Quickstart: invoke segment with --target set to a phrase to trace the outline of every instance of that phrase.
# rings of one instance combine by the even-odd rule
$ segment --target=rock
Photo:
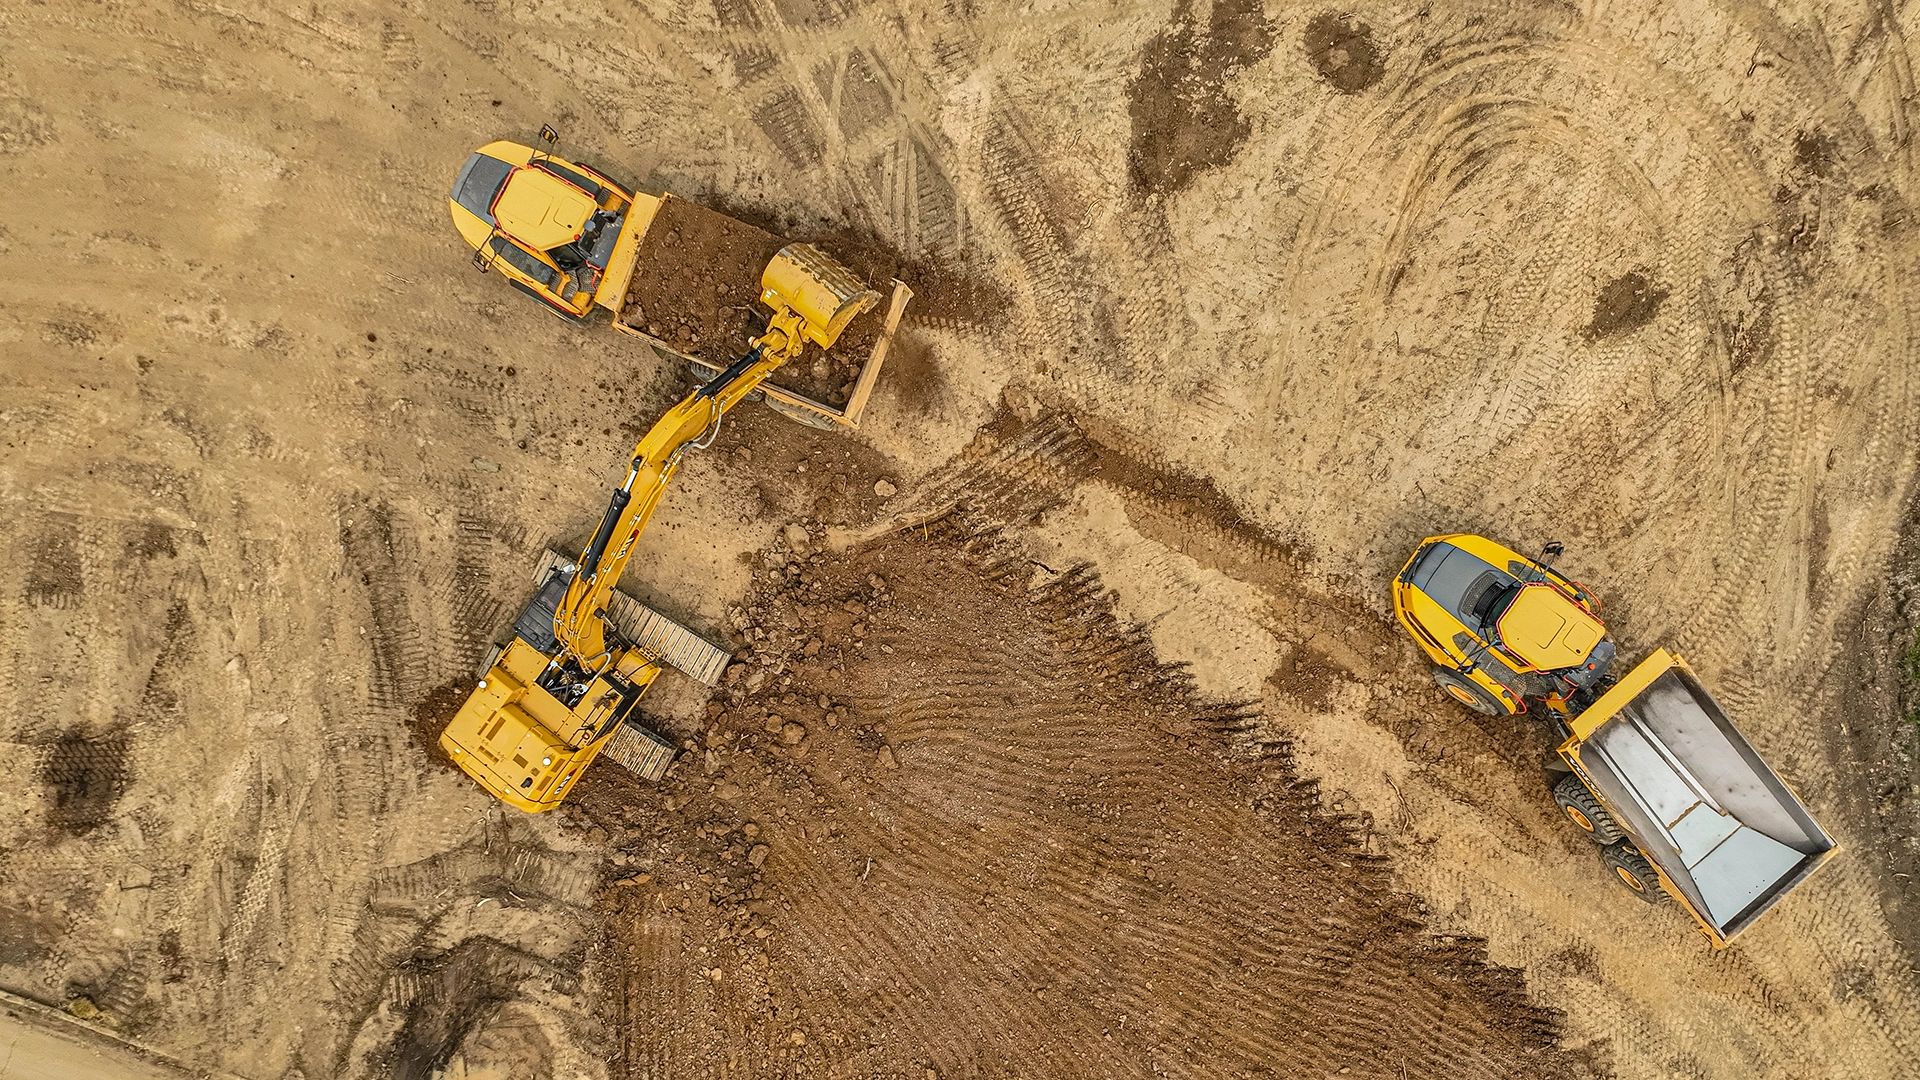
[[[805,739],[807,734],[805,726],[797,722],[787,722],[781,730],[781,738],[783,743],[790,746],[797,745]]]
[[[781,734],[785,726],[785,722],[784,718],[778,715],[770,715],[765,722],[763,726],[766,733],[771,734]]]
[[[786,526],[783,531],[783,535],[790,550],[797,554],[805,555],[808,551],[810,544],[810,535],[805,526],[795,523]]]
[[[97,1007],[89,998],[83,996],[74,998],[66,1005],[66,1011],[78,1018],[84,1020],[94,1019],[100,1015],[100,1011]]]
[[[804,656],[812,657],[818,654],[823,646],[823,642],[817,638],[809,641],[804,647],[802,651]]]
[[[137,864],[129,864],[122,869],[120,887],[124,890],[147,888],[151,887],[153,878],[150,870]]]
[[[895,485],[884,479],[879,479],[874,486],[874,491],[876,495],[882,498],[890,498],[896,494],[898,490]]]
[[[750,839],[757,837],[760,834],[761,828],[758,823],[750,821],[745,823],[740,827],[743,834]]]
[[[899,768],[899,764],[892,751],[891,746],[883,745],[876,756],[880,766],[891,770]]]
[[[869,584],[875,591],[884,590],[886,583],[878,574],[869,575]]]
[[[652,879],[650,874],[643,873],[620,879],[613,883],[617,886],[637,886],[649,884]]]
[[[500,471],[500,465],[488,459],[478,457],[474,457],[471,461],[472,466],[478,470],[491,473],[496,473]]]
[[[796,1028],[789,1036],[787,1041],[793,1046],[797,1047],[804,1046],[807,1040],[805,1033]]]
[[[749,851],[747,855],[747,861],[756,870],[763,866],[770,853],[770,847],[766,844],[755,844]]]
[[[598,825],[594,825],[587,830],[586,841],[591,846],[601,846],[607,843],[608,833],[606,829]]]
[[[715,796],[723,801],[731,802],[741,797],[742,789],[737,785],[731,782],[721,782],[714,791]]]
[[[722,969],[716,967],[710,970],[707,974],[710,980],[717,984],[723,980],[724,974]]]

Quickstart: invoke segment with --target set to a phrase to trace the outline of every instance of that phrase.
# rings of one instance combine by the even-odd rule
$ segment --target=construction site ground
[[[13,4],[0,11],[0,693],[0,738],[23,779],[0,797],[0,991],[71,1013],[127,1064],[262,1080],[329,1077],[1692,1077],[1916,1075],[1920,778],[1914,770],[1915,474],[1912,11],[1869,3],[1118,5],[812,0],[420,4]],[[637,435],[690,385],[685,370],[599,320],[573,327],[472,265],[444,202],[464,155],[496,137],[532,142],[544,122],[563,132],[562,154],[654,192],[670,189],[916,290],[859,432],[820,432],[746,406],[681,471],[623,584],[737,655],[718,689],[663,675],[645,705],[685,750],[659,786],[602,766],[556,815],[505,810],[438,757],[435,739],[546,548],[587,537]],[[1594,588],[1629,661],[1662,644],[1681,651],[1845,850],[1722,953],[1681,915],[1618,890],[1542,783],[1543,726],[1475,717],[1444,699],[1388,611],[1387,583],[1421,537],[1454,530],[1569,549],[1560,567]],[[72,1032],[28,1049],[62,1069]],[[795,384],[838,390],[833,363]]]

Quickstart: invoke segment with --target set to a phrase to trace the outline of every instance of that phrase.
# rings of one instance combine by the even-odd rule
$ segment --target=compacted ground
[[[199,1070],[242,1077],[804,1075],[1528,1075],[1881,1077],[1914,1074],[1920,815],[1912,703],[1914,520],[1912,14],[1886,5],[1723,2],[1085,5],[726,0],[704,4],[8,5],[0,19],[0,694],[0,738],[23,779],[0,795],[0,986]],[[821,433],[745,408],[681,472],[625,584],[741,656],[719,691],[663,677],[647,707],[687,750],[657,790],[600,769],[572,812],[534,820],[502,810],[434,756],[433,736],[548,545],[582,542],[648,422],[687,388],[686,373],[601,321],[569,327],[468,262],[444,194],[471,149],[554,123],[566,156],[837,253],[881,288],[897,274],[917,293],[859,432]],[[1630,660],[1660,644],[1680,650],[1845,848],[1832,865],[1721,954],[1679,916],[1616,891],[1539,783],[1545,735],[1525,718],[1484,722],[1447,705],[1386,613],[1386,583],[1421,536],[1466,529],[1526,548],[1561,539]],[[846,369],[806,357],[792,385],[838,393]]]

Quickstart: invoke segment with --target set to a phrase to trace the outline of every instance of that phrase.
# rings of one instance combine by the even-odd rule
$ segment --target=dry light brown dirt
[[[1915,479],[1913,9],[1873,2],[1001,4],[982,0],[322,3],[8,4],[0,13],[0,736],[20,778],[0,799],[0,990],[60,1006],[84,996],[96,1027],[202,1071],[241,1077],[1124,1076],[1916,1076],[1920,779],[1914,767]],[[917,290],[860,432],[833,436],[746,408],[681,472],[626,585],[741,654],[720,692],[663,677],[648,705],[687,750],[659,788],[599,769],[569,811],[537,820],[500,809],[433,755],[432,736],[548,545],[582,540],[633,442],[687,376],[604,322],[569,327],[469,263],[443,199],[463,155],[495,137],[529,141],[547,121],[569,155],[654,192],[672,189]],[[1846,850],[1727,952],[1608,884],[1588,845],[1557,822],[1529,721],[1479,721],[1446,704],[1386,612],[1386,582],[1421,536],[1463,529],[1529,548],[1560,538],[1631,659],[1660,644],[1681,650]],[[830,392],[845,376],[831,363],[792,374]]]

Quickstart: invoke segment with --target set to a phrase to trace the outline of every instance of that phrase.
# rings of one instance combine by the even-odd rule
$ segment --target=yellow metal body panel
[[[528,248],[543,251],[571,242],[579,237],[598,205],[587,193],[548,172],[531,168],[519,168],[512,173],[494,204],[494,214],[500,228]]]
[[[544,252],[577,239],[596,208],[624,213],[635,197],[594,170],[550,155],[537,155],[530,147],[498,140],[474,152],[514,166],[492,206],[493,224],[449,197],[449,212],[462,238],[472,249],[484,249],[495,236],[506,237],[533,259],[553,269],[564,285],[569,278]],[[630,242],[622,253],[618,244],[607,269],[593,290],[575,289],[570,299],[500,258],[490,258],[485,264],[561,313],[577,320],[587,314],[600,296],[610,293],[616,283],[623,294],[636,247]],[[529,167],[536,158],[592,179],[605,189],[598,203],[584,190],[542,169]],[[630,217],[622,223],[622,242],[633,222]],[[639,229],[643,232],[653,207],[649,206]],[[616,263],[624,254],[625,264]]]
[[[501,654],[443,732],[440,743],[455,764],[501,800],[531,813],[549,810],[560,804],[579,774],[599,752],[613,732],[611,686],[598,680],[577,709],[569,709],[534,681],[548,665],[548,657],[517,637]],[[658,670],[646,671],[643,664],[631,681],[643,690]]]
[[[635,193],[604,275],[595,293],[594,302],[616,313],[620,310],[634,270],[639,245],[663,200],[644,193]]]
[[[1523,712],[1525,705],[1507,686],[1487,673],[1485,664],[1500,663],[1519,673],[1575,666],[1604,638],[1605,629],[1598,617],[1598,603],[1583,587],[1528,557],[1487,538],[1471,534],[1445,534],[1428,537],[1417,546],[1393,581],[1392,602],[1396,618],[1433,663],[1454,669],[1492,695],[1511,713]],[[1545,579],[1525,586],[1512,604],[1521,607],[1510,638],[1507,619],[1515,613],[1511,605],[1499,625],[1505,648],[1478,650],[1473,658],[1455,642],[1459,635],[1480,638],[1457,615],[1404,580],[1415,561],[1430,545],[1443,542],[1510,574],[1532,571]],[[1565,700],[1549,697],[1545,703],[1558,712],[1565,712]],[[1538,644],[1538,638],[1553,630],[1545,645]]]
[[[1498,621],[1499,636],[1511,652],[1540,671],[1576,666],[1583,662],[1605,635],[1603,624],[1561,590],[1546,582],[1524,585]]]

